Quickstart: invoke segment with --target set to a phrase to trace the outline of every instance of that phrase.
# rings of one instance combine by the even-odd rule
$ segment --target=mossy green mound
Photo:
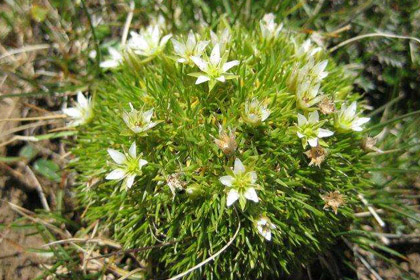
[[[79,128],[73,165],[80,174],[78,193],[81,203],[87,207],[88,220],[100,219],[102,228],[110,231],[125,248],[158,247],[138,252],[149,264],[148,277],[155,278],[174,276],[191,268],[215,254],[220,255],[187,275],[192,279],[269,278],[286,275],[335,242],[336,234],[350,225],[358,193],[369,185],[362,177],[371,164],[360,147],[363,135],[362,126],[368,119],[360,118],[355,101],[360,97],[352,91],[352,79],[346,76],[344,69],[330,60],[324,51],[283,28],[268,14],[253,31],[236,25],[212,34],[205,28],[197,33],[177,34],[169,41],[161,27],[157,26],[133,34],[122,54],[115,50],[110,62],[102,66],[116,68],[102,81],[98,82],[92,98],[92,111],[87,122]]]

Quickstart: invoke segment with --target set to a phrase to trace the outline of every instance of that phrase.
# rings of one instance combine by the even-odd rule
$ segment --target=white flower
[[[296,65],[290,74],[286,81],[289,89],[293,91],[297,91],[298,87],[302,84],[308,83],[308,88],[312,88],[315,87],[322,82],[322,81],[328,74],[328,72],[324,71],[329,61],[324,60],[315,64],[314,60],[311,59],[302,66],[300,63]]]
[[[272,236],[271,230],[276,229],[276,226],[270,222],[268,218],[264,217],[262,217],[256,222],[256,226],[258,231],[266,240],[270,241],[271,239],[271,234]]]
[[[302,139],[302,143],[304,148],[308,145],[306,144],[309,143],[311,147],[316,147],[318,144],[318,139],[327,137],[331,136],[335,133],[327,129],[320,128],[321,123],[319,121],[319,115],[317,111],[309,113],[308,119],[304,116],[298,113],[298,118],[297,133],[298,137]]]
[[[174,39],[171,39],[174,49],[175,53],[178,57],[177,62],[188,64],[193,64],[193,61],[191,60],[191,56],[201,57],[205,49],[209,42],[210,41],[201,41],[197,42],[196,36],[191,30],[188,35],[188,37],[185,43],[182,42],[182,43]]]
[[[77,95],[77,102],[75,107],[67,108],[63,109],[64,114],[65,114],[72,118],[73,120],[68,124],[72,126],[77,126],[85,123],[89,121],[93,115],[92,105],[91,102],[91,98],[87,99],[82,93],[83,92],[78,92]]]
[[[245,122],[255,125],[259,124],[263,122],[268,118],[271,113],[266,104],[257,100],[257,99],[253,98],[253,99],[245,103],[243,118]]]
[[[338,131],[344,132],[352,130],[355,131],[361,131],[363,130],[362,125],[366,123],[371,119],[369,118],[364,117],[360,118],[358,117],[356,111],[357,107],[357,103],[355,100],[348,108],[344,103],[342,106],[340,110],[336,113],[335,118],[335,126]]]
[[[283,24],[276,24],[275,22],[275,18],[274,14],[270,13],[266,14],[265,14],[262,20],[260,20],[260,27],[263,39],[264,38],[269,39],[278,37],[278,36],[281,31],[283,27]]]
[[[307,80],[302,83],[299,83],[297,86],[296,93],[297,107],[301,109],[306,110],[317,103],[320,102],[323,97],[324,96],[319,95],[320,91],[320,83],[316,84],[315,85],[311,84],[309,80]]]
[[[223,54],[227,46],[231,39],[231,35],[229,29],[227,28],[226,27],[223,31],[218,34],[212,31],[210,31],[211,42],[213,46],[219,45],[221,53]]]
[[[128,153],[122,153],[116,150],[112,149],[107,150],[110,156],[117,165],[117,168],[116,168],[106,176],[106,180],[120,180],[124,179],[123,184],[126,190],[130,189],[134,182],[135,177],[141,174],[142,167],[148,163],[146,160],[140,158],[140,156],[137,156],[136,148],[136,144],[137,143],[133,142],[129,149]]]
[[[116,49],[112,47],[110,47],[109,46],[108,51],[110,55],[110,59],[104,61],[100,63],[100,67],[103,68],[114,68],[119,66],[123,61],[123,57],[121,53]]]
[[[235,160],[233,173],[234,174],[220,177],[219,180],[222,184],[229,188],[227,199],[227,205],[228,207],[238,200],[239,200],[242,209],[244,209],[247,199],[255,202],[260,202],[255,189],[256,185],[257,176],[256,172],[252,171],[247,172],[245,168],[240,159],[236,158]]]
[[[130,32],[131,36],[127,44],[130,49],[135,53],[140,55],[150,57],[148,56],[153,56],[157,54],[163,50],[167,42],[171,38],[172,34],[169,34],[162,37],[162,31],[159,26],[160,25],[150,25],[145,29],[140,30],[140,33]]]
[[[151,119],[152,118],[154,109],[153,108],[147,111],[139,111],[135,109],[134,108],[131,103],[129,103],[131,110],[130,112],[124,112],[123,115],[123,119],[127,126],[135,133],[140,133],[148,130],[152,128],[158,124],[157,122],[152,122]]]
[[[201,84],[201,83],[209,81],[209,91],[213,88],[216,82],[217,81],[224,82],[228,79],[236,78],[236,75],[226,72],[231,68],[238,65],[239,61],[237,60],[226,62],[227,56],[220,57],[220,48],[218,44],[216,44],[211,53],[210,57],[205,56],[205,59],[195,56],[191,56],[192,61],[195,63],[202,72],[196,73],[190,73],[189,76],[197,77],[196,84]]]

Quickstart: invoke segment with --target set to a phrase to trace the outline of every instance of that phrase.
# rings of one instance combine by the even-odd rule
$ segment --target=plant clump
[[[151,278],[173,277],[194,268],[187,276],[192,279],[259,278],[281,277],[293,272],[336,241],[336,233],[346,229],[358,204],[357,195],[370,186],[364,176],[371,163],[360,146],[364,137],[363,126],[368,119],[360,116],[359,95],[352,91],[352,79],[347,76],[343,67],[335,64],[322,49],[303,39],[275,21],[274,15],[267,15],[250,30],[239,24],[230,26],[222,22],[217,30],[202,29],[184,34],[169,34],[162,25],[152,25],[133,34],[124,48],[110,50],[111,59],[103,65],[110,73],[93,88],[89,122],[79,125],[72,166],[79,174],[78,198],[86,208],[86,219],[96,220],[127,248],[152,247],[138,252],[148,265],[144,273]],[[86,184],[95,177],[99,183],[93,185]]]

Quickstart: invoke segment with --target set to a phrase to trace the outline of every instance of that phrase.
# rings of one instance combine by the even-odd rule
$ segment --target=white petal
[[[134,180],[136,176],[137,175],[131,175],[129,176],[128,176],[125,182],[126,184],[126,188],[129,189],[131,188],[134,182]]]
[[[239,194],[236,189],[231,189],[228,194],[227,199],[227,204],[228,208],[230,206],[239,199]]]
[[[125,177],[126,175],[125,171],[121,169],[115,169],[107,175],[105,179],[108,180],[119,180]]]
[[[226,175],[228,176],[223,176],[219,178],[219,181],[224,185],[229,187],[232,186],[234,179],[232,176]]]
[[[226,81],[225,77],[222,75],[219,77],[215,79],[223,83]]]
[[[165,46],[168,41],[172,36],[172,34],[167,34],[169,35],[165,35],[161,40],[159,46],[161,47]]]
[[[224,64],[222,68],[223,72],[225,72],[232,68],[233,67],[239,65],[239,61],[237,60],[233,60],[235,61],[231,61]]]
[[[112,47],[109,47],[108,50],[109,54],[111,55],[112,59],[117,61],[122,59],[122,56],[120,52],[116,49]]]
[[[352,125],[352,127],[351,127],[353,131],[359,132],[364,130],[363,129],[363,128],[359,126]]]
[[[255,183],[257,179],[257,175],[255,171],[251,171],[250,173],[249,171],[249,174],[251,178],[251,183],[253,184]]]
[[[261,121],[265,121],[270,115],[271,114],[270,110],[262,108],[261,111]]]
[[[201,55],[206,47],[209,43],[209,41],[201,41],[197,43],[196,48],[196,54]]]
[[[216,44],[213,49],[210,56],[210,63],[213,65],[217,65],[220,61],[220,48],[219,44]]]
[[[251,188],[248,188],[244,194],[244,197],[249,200],[256,202],[260,201],[259,200],[259,199],[255,190],[253,187],[249,187]]]
[[[234,164],[234,171],[233,169],[234,174],[240,174],[245,172],[245,168],[243,164],[239,158],[236,158]]]
[[[267,230],[262,234],[264,238],[268,241],[271,241],[271,231],[269,230]]]
[[[122,153],[113,149],[109,149],[107,150],[112,159],[118,164],[121,164],[125,162],[126,158],[126,156]]]
[[[106,60],[100,63],[100,67],[103,68],[113,68],[118,67],[120,63],[118,63],[120,62],[112,59],[108,60]]]
[[[143,113],[143,118],[145,122],[150,122],[151,118],[153,114],[154,108],[151,109]]]
[[[63,108],[63,113],[69,116],[69,117],[76,118],[81,118],[82,116],[82,112],[77,108],[65,108],[64,110]]]
[[[136,153],[136,142],[134,141],[130,147],[129,150],[129,154],[132,158],[136,158],[137,154]]]
[[[200,84],[204,82],[209,81],[210,79],[209,77],[202,75],[204,76],[199,76],[196,81],[195,84]]]
[[[299,138],[303,138],[304,136],[302,133],[298,132],[297,133],[297,134]]]
[[[357,105],[356,101],[355,101],[345,110],[344,114],[345,118],[350,118],[354,117],[356,113]]]
[[[320,138],[328,137],[333,135],[335,133],[327,129],[320,128],[319,127],[317,136]]]
[[[185,54],[186,50],[186,49],[185,45],[174,39],[171,39],[172,44],[174,48],[175,53],[179,54],[177,55],[181,55]]]
[[[192,30],[190,30],[188,36],[186,44],[186,47],[190,50],[192,50],[196,44],[196,39],[194,34]]]
[[[89,105],[89,103],[85,96],[79,91],[77,94],[77,101],[80,105],[83,108],[87,108]]]
[[[299,113],[298,114],[298,126],[302,126],[307,123],[307,121],[306,117]]]
[[[140,169],[149,162],[147,162],[147,161],[143,159],[139,159],[139,167]]]
[[[363,118],[359,118],[354,121],[353,124],[357,126],[360,126],[370,121],[370,118],[365,118],[365,117]]]
[[[316,147],[318,143],[318,139],[316,138],[310,138],[312,139],[308,139],[308,143],[309,143],[311,147]]]
[[[198,66],[201,71],[206,72],[208,70],[208,66],[207,62],[206,62],[202,59],[199,57],[195,56],[191,56],[191,60]]]
[[[309,123],[317,123],[319,120],[319,116],[318,111],[314,111],[314,112],[309,113],[309,120],[308,118]]]

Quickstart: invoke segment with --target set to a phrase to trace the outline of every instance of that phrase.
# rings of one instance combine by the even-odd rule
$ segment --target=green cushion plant
[[[86,219],[102,221],[99,225],[127,248],[157,247],[137,252],[149,264],[144,275],[151,278],[171,277],[192,270],[187,276],[194,279],[265,278],[281,277],[293,272],[336,241],[336,233],[346,229],[351,223],[355,207],[359,204],[357,195],[370,186],[364,176],[371,163],[360,146],[363,136],[362,127],[369,119],[360,117],[359,94],[352,92],[352,80],[342,67],[333,62],[325,51],[276,23],[273,15],[268,14],[256,25],[249,29],[238,24],[231,27],[222,22],[217,30],[202,28],[198,31],[170,36],[164,26],[156,24],[132,34],[125,47],[110,50],[111,58],[101,64],[105,68],[111,68],[111,72],[94,86],[91,102],[79,94],[81,104],[67,112],[79,124],[72,166],[79,174],[78,198],[86,208]]]

